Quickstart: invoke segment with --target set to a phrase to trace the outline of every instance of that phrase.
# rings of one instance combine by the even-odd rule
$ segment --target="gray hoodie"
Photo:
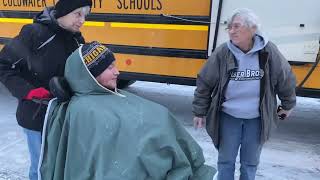
[[[245,53],[242,51],[230,41],[226,44],[232,53],[234,55],[238,65],[238,67],[232,74],[225,93],[225,100],[222,106],[222,111],[237,118],[249,119],[256,118],[260,116],[259,106],[260,96],[260,81],[264,74],[263,70],[259,68],[259,61],[258,52],[264,48],[268,42],[267,39],[257,34],[254,38],[254,43],[253,47],[249,52]]]

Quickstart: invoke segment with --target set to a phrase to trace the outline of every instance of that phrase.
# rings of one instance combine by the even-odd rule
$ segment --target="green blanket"
[[[55,99],[49,107],[43,134],[43,142],[40,172],[41,180],[160,180],[164,179],[173,180],[212,180],[215,170],[211,167],[204,165],[204,159],[202,149],[170,112],[164,107],[158,104],[142,98],[125,91],[113,92],[101,87],[90,74],[84,65],[81,56],[81,51],[77,50],[68,58],[65,71],[66,78],[75,94],[68,103],[58,103]]]

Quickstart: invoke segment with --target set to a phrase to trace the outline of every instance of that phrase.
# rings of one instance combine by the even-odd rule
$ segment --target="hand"
[[[194,128],[197,129],[198,128],[202,128],[205,122],[205,118],[203,117],[194,117],[193,120],[194,124]]]
[[[292,112],[293,109],[287,110],[282,109],[282,106],[279,106],[277,112],[278,116],[280,120],[284,120],[289,117]]]
[[[38,99],[50,98],[51,96],[50,92],[44,88],[43,87],[39,87],[41,88],[38,88],[30,90],[28,94],[24,99],[31,100],[35,98]]]

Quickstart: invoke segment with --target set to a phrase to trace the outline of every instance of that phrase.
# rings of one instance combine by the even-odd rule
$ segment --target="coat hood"
[[[257,33],[253,38],[254,42],[252,49],[249,52],[245,53],[241,51],[238,47],[231,42],[231,40],[227,42],[228,47],[232,52],[235,56],[241,55],[244,54],[248,54],[246,55],[252,54],[256,52],[257,52],[262,49],[267,45],[268,41],[267,37],[265,36],[261,33]]]
[[[34,18],[34,23],[38,23],[50,26],[57,28],[59,27],[58,23],[55,17],[54,16],[55,11],[53,7],[46,7],[48,8],[44,8],[44,10],[37,14]]]
[[[106,88],[99,84],[98,82],[90,72],[84,62],[84,61],[81,49],[82,49],[83,45],[71,54],[67,60],[65,68],[65,77],[75,95],[80,96],[84,95],[103,94],[112,94],[120,96],[124,96],[119,93],[118,94],[117,89],[113,91]]]

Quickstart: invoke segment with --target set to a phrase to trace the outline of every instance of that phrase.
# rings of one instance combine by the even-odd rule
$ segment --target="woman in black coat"
[[[92,4],[91,0],[63,0],[59,0],[54,7],[46,8],[34,18],[34,23],[23,26],[19,34],[14,38],[4,47],[0,53],[0,80],[19,101],[17,109],[16,116],[18,123],[23,129],[27,137],[28,144],[31,162],[29,177],[32,180],[37,179],[37,168],[41,145],[41,132],[47,107],[41,103],[41,100],[52,97],[49,90],[49,80],[54,76],[63,76],[65,64],[66,60],[71,53],[79,47],[79,45],[84,43],[84,39],[80,32],[80,28],[83,24],[86,16],[90,11]]]

